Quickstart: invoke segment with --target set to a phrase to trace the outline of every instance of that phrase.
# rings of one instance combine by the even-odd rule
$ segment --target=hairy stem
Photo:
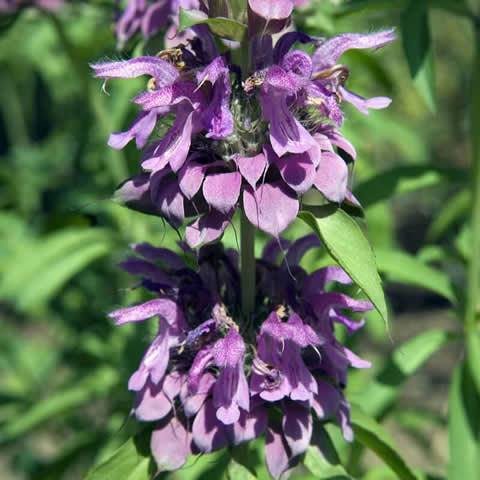
[[[254,310],[256,281],[255,274],[255,255],[254,251],[255,241],[255,228],[249,221],[242,210],[241,219],[241,276],[242,298],[242,313],[247,316],[251,314]]]

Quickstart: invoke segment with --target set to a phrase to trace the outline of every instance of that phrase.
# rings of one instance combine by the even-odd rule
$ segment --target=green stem
[[[0,98],[2,102],[2,106],[5,113],[5,119],[9,120],[4,123],[10,145],[25,146],[30,144],[27,122],[19,92],[19,91],[7,70],[0,79]]]
[[[472,207],[471,225],[472,231],[472,242],[471,257],[468,275],[468,280],[467,303],[465,321],[465,327],[468,333],[473,333],[476,328],[476,315],[478,308],[480,299],[479,295],[480,277],[480,233],[480,26],[477,24],[474,29],[475,39],[475,53],[473,69],[472,82],[473,93],[472,98],[472,126],[471,136],[472,138],[472,198],[473,202]]]
[[[472,232],[471,255],[468,274],[467,298],[465,316],[465,323],[467,358],[467,363],[478,392],[480,392],[480,374],[478,367],[480,360],[480,337],[478,329],[477,314],[480,304],[480,186],[480,24],[477,20],[474,25],[475,48],[472,78],[472,115],[471,119],[472,155],[472,207],[471,226]]]
[[[255,275],[256,271],[255,264],[255,255],[254,251],[255,243],[255,228],[249,221],[242,210],[241,221],[241,276],[242,298],[242,313],[247,316],[251,314],[254,310],[256,281]]]

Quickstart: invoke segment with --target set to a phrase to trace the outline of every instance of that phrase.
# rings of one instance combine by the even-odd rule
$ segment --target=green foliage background
[[[124,130],[136,113],[129,101],[147,80],[112,81],[107,85],[108,97],[101,92],[101,81],[93,79],[87,63],[103,59],[115,59],[159,51],[162,35],[146,44],[136,38],[124,52],[116,52],[112,24],[112,3],[99,1],[69,3],[53,15],[30,8],[0,20],[0,325],[0,478],[45,480],[82,478],[91,467],[107,458],[140,428],[128,417],[133,397],[126,389],[127,380],[152,336],[151,325],[114,328],[105,315],[111,308],[140,300],[138,292],[129,291],[132,280],[114,266],[127,252],[129,242],[146,241],[173,248],[182,236],[155,219],[121,208],[112,197],[118,183],[138,171],[138,153],[132,144],[119,153],[105,146],[110,131]],[[469,178],[469,115],[473,35],[470,21],[458,9],[466,1],[372,1],[333,2],[322,0],[296,15],[298,28],[318,37],[395,26],[402,39],[378,52],[351,51],[341,60],[350,67],[349,88],[364,95],[388,95],[395,100],[390,108],[365,117],[346,106],[347,118],[343,131],[360,152],[355,168],[355,192],[367,210],[368,236],[376,251],[378,264],[390,301],[390,339],[378,314],[370,314],[365,331],[347,340],[375,364],[371,371],[352,372],[348,396],[393,432],[403,431],[401,439],[387,442],[383,426],[362,423],[362,414],[356,416],[355,430],[360,442],[338,452],[350,476],[367,480],[397,478],[399,468],[403,478],[413,478],[401,468],[414,444],[424,458],[414,466],[415,476],[426,478],[476,478],[474,469],[459,476],[452,471],[464,461],[434,456],[428,447],[430,431],[445,431],[448,409],[425,411],[403,402],[402,388],[430,356],[457,338],[457,328],[440,321],[421,326],[426,311],[443,311],[464,305],[465,267],[471,254],[469,226],[465,219],[470,209]],[[237,463],[226,466],[222,451],[216,456],[197,459],[169,478],[181,479],[226,478],[251,478]],[[476,439],[465,441],[470,427],[462,399],[470,373],[458,366],[451,395],[456,438],[476,453]],[[319,475],[299,474],[298,478],[345,478],[346,472],[335,462],[320,459],[310,450],[305,461]],[[123,448],[136,452],[130,479],[143,477],[152,465],[128,442]],[[328,257],[310,253],[303,262],[309,271],[333,261]],[[298,220],[286,235],[296,237],[309,228]],[[399,322],[398,314],[413,314],[416,330]],[[236,247],[235,228],[229,228],[224,241]],[[390,465],[363,455],[365,445]],[[410,341],[408,331],[423,333]],[[258,254],[265,238],[258,234]],[[417,382],[436,380],[419,376]],[[338,433],[330,428],[334,442]]]

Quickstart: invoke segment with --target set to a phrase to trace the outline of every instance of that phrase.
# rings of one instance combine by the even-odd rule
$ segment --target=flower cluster
[[[295,32],[284,33],[273,46],[271,34],[263,31],[276,31],[288,22],[293,4],[290,0],[279,2],[274,9],[270,2],[249,0],[248,18],[252,55],[244,65],[235,64],[233,51],[220,55],[212,34],[205,25],[196,25],[185,41],[154,56],[147,56],[119,62],[99,63],[92,66],[96,76],[105,79],[150,76],[146,91],[132,100],[142,107],[142,111],[127,131],[112,134],[109,141],[111,147],[121,149],[134,138],[138,148],[142,149],[141,173],[125,182],[116,193],[131,208],[163,217],[174,227],[182,225],[187,217],[194,217],[186,230],[186,240],[192,248],[211,242],[221,236],[238,207],[242,207],[250,222],[256,227],[278,238],[297,216],[302,195],[312,189],[319,191],[328,202],[357,201],[348,190],[348,168],[343,156],[355,160],[355,149],[339,132],[344,117],[339,103],[348,102],[366,115],[369,109],[385,108],[391,101],[385,97],[363,98],[346,89],[349,69],[337,61],[349,49],[378,48],[392,41],[394,36],[391,30],[368,34],[345,34],[323,41]],[[299,41],[316,47],[312,56],[291,48]],[[169,122],[171,126],[159,138],[156,133]]]
[[[247,319],[242,314],[238,294],[241,288],[237,252],[223,248],[222,243],[204,247],[198,253],[198,271],[188,268],[182,258],[168,250],[145,244],[133,245],[133,250],[142,257],[132,256],[120,265],[124,270],[142,278],[140,285],[156,296],[145,303],[114,311],[110,315],[118,325],[158,317],[158,330],[139,367],[129,380],[129,389],[137,392],[133,413],[140,421],[159,421],[151,436],[151,448],[160,470],[172,470],[181,467],[190,453],[210,452],[265,435],[266,462],[272,477],[279,478],[308,447],[312,433],[312,410],[319,421],[334,419],[341,426],[346,441],[353,439],[349,419],[349,405],[344,396],[347,367],[365,368],[370,366],[336,340],[333,328],[334,323],[341,323],[351,334],[364,324],[353,320],[344,311],[363,312],[371,310],[371,304],[325,288],[328,283],[350,284],[351,280],[340,267],[326,267],[308,274],[299,264],[304,254],[319,243],[315,236],[307,236],[290,244],[273,241],[265,247],[262,258],[257,261],[257,284],[254,313]],[[283,246],[287,254],[280,266],[276,261]]]

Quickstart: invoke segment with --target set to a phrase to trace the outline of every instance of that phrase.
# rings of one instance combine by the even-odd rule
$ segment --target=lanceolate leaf
[[[389,434],[376,420],[366,414],[361,408],[356,405],[352,405],[351,412],[351,420],[355,435],[355,439],[360,443],[377,454],[397,475],[400,480],[416,480],[416,476],[397,451]]]
[[[151,459],[149,456],[149,449],[150,431],[147,430],[130,439],[126,442],[109,458],[89,472],[85,479],[86,480],[149,480],[153,477],[155,470]]]
[[[347,0],[344,5],[340,7],[340,11],[339,16],[343,16],[359,12],[359,11],[384,9],[398,7],[398,3],[403,4],[408,0],[397,0],[394,2],[391,0]]]
[[[198,24],[204,24],[208,25],[211,31],[215,34],[223,38],[237,41],[241,41],[247,33],[247,27],[246,25],[231,19],[221,17],[213,18],[208,18],[203,12],[195,10],[187,10],[180,7],[179,18],[179,30],[181,31]]]
[[[440,167],[432,165],[402,165],[380,173],[357,186],[354,192],[364,208],[367,208],[377,203],[391,198],[397,195],[436,185],[441,183],[464,182],[468,182],[467,172],[461,169]]]
[[[36,402],[31,409],[14,418],[0,429],[0,444],[11,441],[40,426],[53,418],[59,418],[77,410],[90,402],[95,398],[104,396],[115,384],[118,380],[118,376],[117,372],[109,368],[105,367],[98,369],[87,377],[80,381],[70,388],[63,391],[59,391],[47,397]]]
[[[9,275],[4,277],[0,283],[0,298],[7,298],[15,301],[18,308],[24,311],[31,311],[48,300],[72,277],[95,259],[108,253],[112,247],[112,238],[108,231],[99,229],[86,229],[70,228],[50,235],[41,242],[26,245],[25,248],[20,248],[17,253],[6,262]]]
[[[358,224],[341,209],[336,209],[332,214],[316,218],[309,212],[303,211],[299,213],[299,217],[309,225],[320,238],[331,256],[350,276],[372,302],[386,323],[388,318],[387,308],[380,278],[377,271],[373,250]]]
[[[351,478],[341,464],[337,453],[328,433],[320,424],[316,424],[314,427],[311,443],[306,452],[303,463],[315,476],[315,478],[324,479],[350,480]]]
[[[401,251],[390,249],[376,249],[376,255],[378,268],[380,272],[385,273],[394,281],[424,288],[440,295],[454,303],[456,302],[455,294],[449,278],[445,273],[438,270],[425,264],[413,256]]]
[[[428,107],[434,112],[436,108],[435,78],[432,42],[428,22],[428,10],[429,2],[426,0],[412,0],[403,14],[401,23],[404,49],[407,59],[411,75],[418,90],[423,97]]]
[[[426,236],[428,242],[435,242],[443,235],[452,228],[452,226],[459,223],[466,218],[472,204],[471,191],[469,190],[462,190],[452,198],[451,198],[435,216],[430,225]]]
[[[480,469],[480,398],[465,362],[456,367],[450,389],[449,408],[449,442],[450,458],[448,469],[448,480],[477,480]]]
[[[376,380],[370,384],[362,393],[350,396],[356,403],[362,405],[365,411],[369,414],[377,418],[381,418],[384,414],[393,404],[399,395],[401,387],[406,380],[413,374],[436,352],[444,346],[455,339],[456,336],[448,332],[441,330],[430,330],[423,333],[396,348],[388,359],[384,368],[377,376]]]

